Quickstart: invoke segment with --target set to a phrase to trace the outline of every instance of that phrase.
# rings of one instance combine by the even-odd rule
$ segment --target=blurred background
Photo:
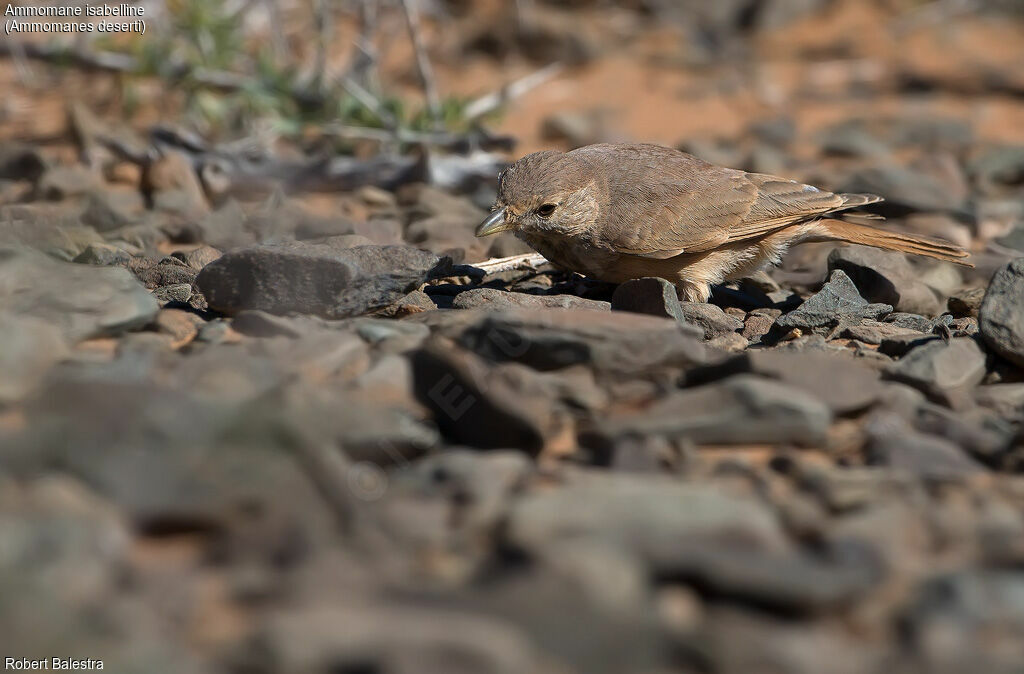
[[[1024,3],[1012,0],[144,0],[145,14],[145,33],[8,31],[0,37],[0,378],[0,656],[102,658],[114,672],[581,673],[1019,672],[1024,631],[1024,524],[1018,427],[933,406],[914,422],[967,447],[995,471],[970,488],[951,487],[917,459],[910,476],[861,468],[862,418],[838,417],[828,431],[831,452],[746,446],[702,452],[661,442],[625,447],[622,471],[561,469],[560,458],[582,463],[569,418],[598,416],[651,384],[575,372],[556,385],[544,374],[508,370],[484,425],[509,423],[501,405],[544,427],[543,450],[497,452],[441,427],[413,394],[408,358],[429,332],[420,323],[366,320],[346,332],[312,318],[252,317],[231,321],[211,311],[194,280],[222,252],[257,243],[409,244],[467,263],[530,252],[515,237],[473,238],[505,162],[535,150],[617,141],[665,143],[729,167],[777,174],[830,189],[884,194],[885,225],[947,238],[972,250],[974,270],[913,261],[913,278],[927,284],[920,303],[899,310],[935,316],[955,292],[975,299],[960,317],[976,316],[981,287],[1006,260],[1024,255]],[[793,252],[772,278],[798,291],[816,288],[825,278],[829,245],[812,243]],[[410,294],[385,310],[389,318],[434,312],[450,288]],[[523,280],[525,292],[587,291],[578,279]],[[552,394],[571,400],[566,413],[513,407]],[[81,271],[84,265],[127,268],[133,284]],[[1019,415],[1021,396],[989,401],[1003,416]],[[74,5],[0,1],[8,23],[12,8]],[[11,244],[45,252],[46,258],[10,253]]]
[[[278,188],[289,194],[316,192],[304,205],[323,213],[356,211],[348,198],[327,196],[369,184],[393,190],[404,184],[425,182],[465,194],[485,209],[493,197],[495,169],[502,161],[544,148],[570,148],[595,142],[631,140],[669,144],[731,167],[781,174],[832,189],[879,190],[888,197],[887,215],[905,215],[908,209],[957,214],[951,223],[921,217],[911,227],[965,244],[976,233],[985,241],[1007,233],[1015,206],[996,202],[1019,183],[1020,159],[1014,148],[1024,141],[1022,6],[1015,1],[943,0],[725,0],[716,3],[648,0],[619,3],[579,0],[348,2],[340,0],[172,0],[143,3],[146,34],[11,32],[1,43],[0,79],[7,94],[0,106],[0,139],[29,143],[59,164],[85,165],[112,189],[152,196],[169,177],[151,166],[169,149],[185,157],[198,178],[198,190],[177,210],[201,214],[232,200],[247,208]],[[462,228],[441,245],[476,260],[519,250],[507,239],[488,252]],[[4,200],[25,198],[29,185],[6,185]],[[124,209],[146,205],[122,194]],[[79,170],[79,193],[90,182]],[[985,199],[967,199],[976,186]]]

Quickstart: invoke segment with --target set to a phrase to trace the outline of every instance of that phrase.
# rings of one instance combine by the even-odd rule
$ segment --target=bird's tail
[[[820,221],[832,239],[883,249],[924,256],[969,267],[975,266],[964,260],[969,252],[954,244],[939,240],[903,233],[892,232],[856,222],[832,218]],[[854,213],[849,215],[857,217]]]

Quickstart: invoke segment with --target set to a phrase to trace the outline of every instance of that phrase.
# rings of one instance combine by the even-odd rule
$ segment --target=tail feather
[[[838,207],[829,211],[831,213],[856,208],[883,201],[883,197],[872,194],[843,193],[838,195],[843,199],[843,203]]]
[[[924,256],[969,267],[975,266],[963,260],[969,254],[962,248],[949,242],[903,233],[893,232],[862,224],[835,219],[821,220],[832,239],[889,250]]]

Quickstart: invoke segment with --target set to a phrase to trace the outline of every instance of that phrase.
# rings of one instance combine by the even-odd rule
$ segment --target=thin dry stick
[[[440,124],[441,118],[441,108],[431,64],[427,55],[421,32],[420,19],[412,0],[402,0],[403,7],[407,22],[409,32],[416,56],[417,66],[430,113],[436,126]]]
[[[313,82],[315,87],[319,89],[324,84],[327,65],[327,47],[331,38],[331,14],[329,10],[329,0],[314,0],[314,21],[317,37],[313,75]]]
[[[537,253],[530,253],[501,258],[494,258],[478,263],[471,264],[470,266],[480,269],[486,273],[493,273],[518,269],[534,269],[548,262],[546,258]]]
[[[557,76],[563,69],[563,64],[555,62],[508,84],[497,91],[482,96],[472,101],[466,106],[464,113],[470,121],[475,120],[493,111]]]
[[[276,64],[283,62],[288,53],[287,40],[284,30],[284,21],[280,6],[279,4],[280,0],[263,0],[270,20],[270,32],[272,53]]]
[[[31,67],[28,62],[24,47],[19,41],[12,41],[10,53],[14,61],[15,68],[19,79],[22,85],[28,84],[33,78]]]
[[[372,91],[380,92],[380,84],[377,69],[378,54],[375,41],[378,13],[376,0],[361,0],[359,4],[358,19],[359,33],[355,41],[355,47],[349,70],[350,76],[362,85]]]
[[[361,85],[351,77],[347,76],[340,79],[340,83],[345,90],[380,118],[386,128],[393,130],[398,127],[398,122],[390,112],[384,108],[379,99]]]

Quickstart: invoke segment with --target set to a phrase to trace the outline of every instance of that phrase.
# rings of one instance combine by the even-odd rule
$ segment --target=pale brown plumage
[[[523,157],[501,173],[495,211],[476,231],[479,236],[509,229],[557,266],[613,283],[646,276],[658,276],[674,282],[688,301],[707,301],[711,284],[745,276],[779,259],[791,244],[811,240],[839,240],[920,255],[961,264],[968,253],[953,244],[884,230],[844,219],[848,210],[883,200],[870,194],[837,194],[782,178],[719,167],[677,150],[650,144],[597,144],[569,152],[545,151]]]

